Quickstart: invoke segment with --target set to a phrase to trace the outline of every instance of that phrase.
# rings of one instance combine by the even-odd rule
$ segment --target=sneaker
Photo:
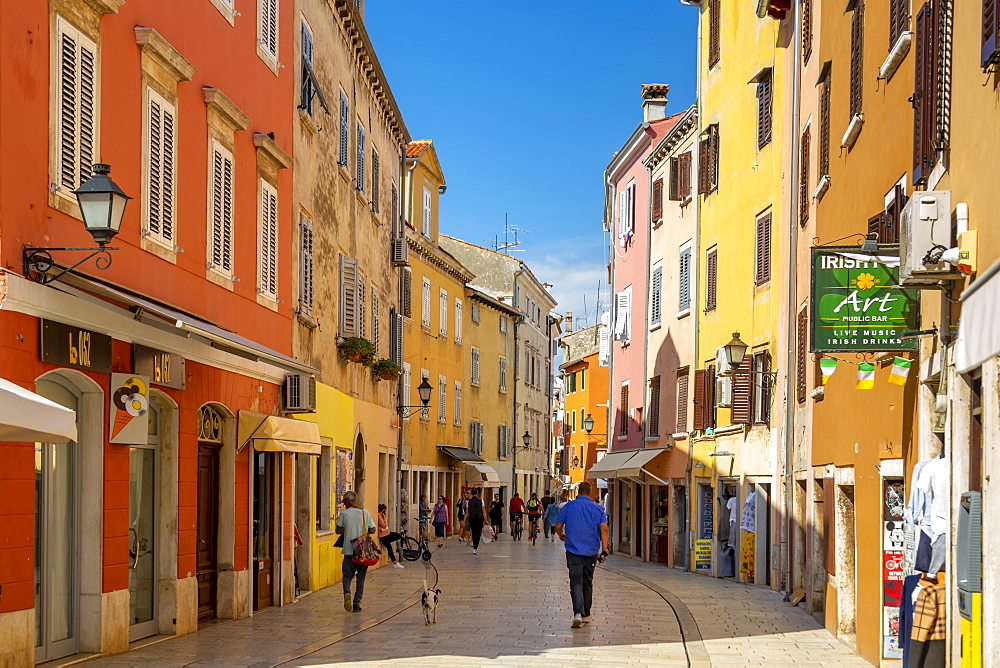
[[[478,550],[474,549],[473,551],[473,555],[477,555],[479,554]]]
[[[574,628],[581,628],[584,623],[581,614],[576,614],[573,618],[571,626]]]
[[[437,546],[440,547],[438,548],[443,547],[443,543],[438,543]]]
[[[401,569],[405,568],[404,567],[401,563],[397,562],[394,564],[394,568]]]
[[[582,622],[583,624],[587,624],[591,623],[592,619],[592,615],[582,616]]]
[[[355,612],[360,612],[362,611],[362,607],[358,604],[354,604],[353,607],[352,611]]]
[[[346,612],[350,612],[353,610],[352,603],[352,594],[348,591],[344,593],[344,604]]]

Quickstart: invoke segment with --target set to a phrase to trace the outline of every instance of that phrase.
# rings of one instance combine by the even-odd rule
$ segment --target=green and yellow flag
[[[838,365],[838,360],[835,358],[827,358],[825,357],[820,359],[819,363],[820,365],[822,376],[822,384],[825,385],[836,370]]]
[[[899,385],[905,385],[911,365],[911,360],[900,357],[895,357],[892,369],[888,378],[889,382]]]
[[[871,389],[874,387],[875,371],[875,365],[872,363],[858,363],[858,369],[856,389]]]

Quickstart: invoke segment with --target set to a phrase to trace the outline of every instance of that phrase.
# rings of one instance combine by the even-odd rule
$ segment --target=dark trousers
[[[397,561],[393,550],[392,543],[401,540],[401,535],[397,532],[391,532],[385,536],[379,538],[379,541],[387,550],[390,561],[394,563]]]
[[[585,617],[591,616],[591,609],[593,590],[593,579],[597,561],[597,556],[587,556],[579,555],[566,551],[566,559],[569,572],[570,588],[574,615],[579,614]]]
[[[542,523],[544,532],[544,537],[549,538],[550,528],[554,531],[554,527],[550,527],[550,525],[547,519],[543,519]]]
[[[498,537],[502,530],[502,517],[490,517],[490,523]]]
[[[367,574],[368,566],[354,563],[351,555],[343,555],[344,558],[342,567],[343,583],[343,589],[345,593],[349,593],[351,589],[351,581],[356,577],[356,586],[353,601],[354,605],[360,605],[363,595],[365,579]]]
[[[474,549],[478,550],[479,545],[483,528],[485,523],[485,519],[471,519],[467,521],[472,535],[473,545]]]

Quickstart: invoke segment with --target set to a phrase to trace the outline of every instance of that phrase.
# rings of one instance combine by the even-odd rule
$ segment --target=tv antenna
[[[491,245],[494,250],[508,255],[513,252],[524,252],[525,249],[519,247],[524,243],[519,239],[519,234],[527,234],[531,232],[519,228],[510,224],[508,218],[508,214],[505,213],[505,219],[503,237],[503,241],[497,235]]]

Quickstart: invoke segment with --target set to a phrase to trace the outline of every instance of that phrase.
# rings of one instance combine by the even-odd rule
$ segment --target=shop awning
[[[318,425],[312,422],[245,411],[240,411],[238,422],[238,450],[242,448],[248,441],[252,441],[253,448],[258,451],[271,452],[287,452],[318,455],[323,451]]]
[[[619,467],[617,474],[620,477],[629,477],[638,478],[642,472],[648,473],[644,467],[661,453],[667,451],[666,447],[654,449],[636,451],[626,463]]]
[[[0,379],[0,441],[66,443],[77,440],[76,412],[60,405],[4,379]]]
[[[465,462],[484,463],[486,460],[472,452],[471,450],[458,446],[443,445],[439,444],[438,449],[444,452],[451,457],[460,461]]]
[[[489,465],[477,462],[469,462],[466,467],[467,473],[467,482],[492,483],[499,483],[500,479],[496,470]]]
[[[964,291],[961,297],[961,309],[958,334],[955,349],[955,368],[960,373],[966,373],[980,366],[991,357],[1000,354],[1000,308],[996,308],[1000,301],[1000,261],[997,261]]]
[[[608,453],[589,469],[587,475],[591,478],[612,478],[616,477],[618,468],[626,463],[636,452],[633,450],[625,452],[616,452]]]

